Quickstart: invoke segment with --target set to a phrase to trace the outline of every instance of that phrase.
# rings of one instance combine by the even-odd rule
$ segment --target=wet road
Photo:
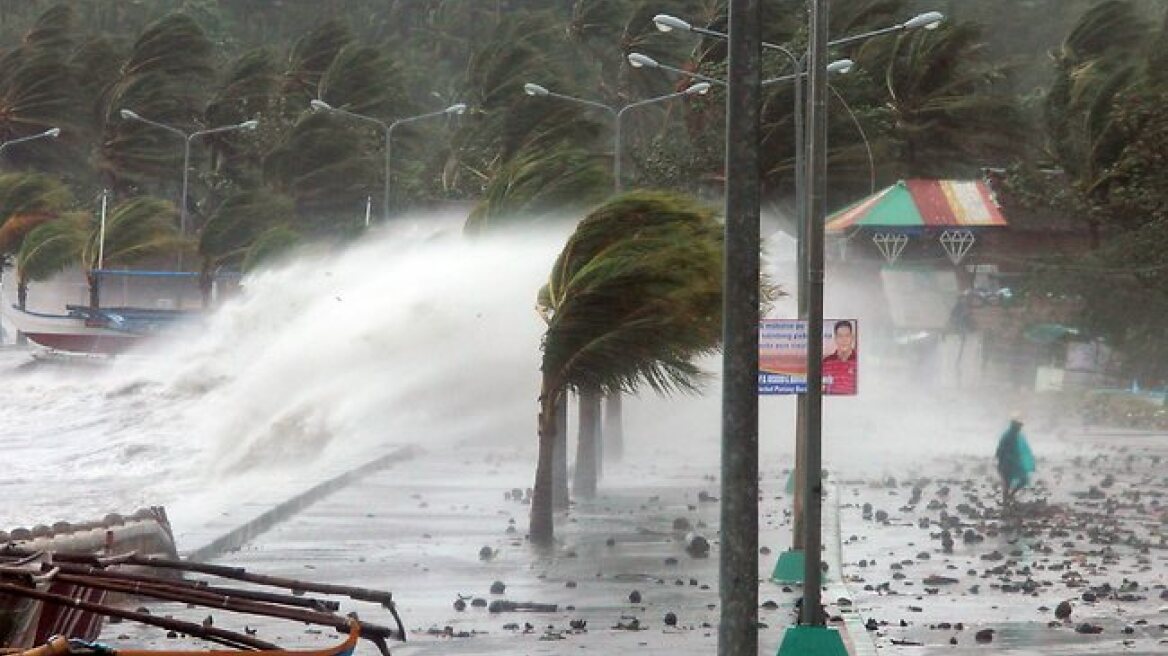
[[[551,555],[537,555],[524,540],[528,506],[510,492],[530,485],[530,459],[520,452],[467,447],[456,459],[429,454],[374,474],[330,496],[219,561],[266,573],[393,590],[411,640],[393,651],[402,654],[564,653],[568,651],[710,654],[717,650],[717,499],[719,486],[710,460],[688,459],[688,464],[654,465],[670,458],[650,458],[608,470],[599,499],[578,504],[558,527],[561,546]],[[854,654],[876,653],[1163,654],[1168,647],[1168,555],[1164,524],[1168,500],[1166,439],[1131,435],[1066,435],[1059,450],[1036,444],[1040,467],[1035,487],[1026,493],[1028,515],[1007,522],[998,516],[991,463],[940,459],[920,463],[894,480],[882,475],[835,480],[825,510],[825,560],[843,562],[844,581],[832,581],[824,595],[831,615],[846,619]],[[789,498],[784,494],[785,472],[777,465],[763,470],[760,572],[760,653],[775,654],[799,591],[767,580],[778,554],[789,545]],[[318,646],[334,639],[332,632],[215,614],[215,626],[258,628],[261,636],[289,646]],[[177,645],[152,631],[122,624],[110,626],[103,638],[113,644]],[[556,604],[555,612],[492,612],[473,603],[477,600]],[[689,530],[709,537],[714,546],[709,558],[695,558],[683,548]],[[172,605],[151,606],[157,612],[198,620],[208,612]],[[362,618],[387,624],[388,615],[364,608]],[[1073,605],[1066,622],[1053,616],[1062,600]],[[506,584],[503,594],[490,592],[495,580]],[[950,552],[943,544],[945,529],[954,541]]]
[[[1066,654],[1087,653],[1162,654],[1168,652],[1168,467],[1168,437],[1132,433],[1080,434],[1060,436],[1066,448],[1040,453],[1035,485],[1022,493],[1023,508],[1017,516],[1001,517],[991,463],[939,459],[896,478],[851,479],[840,483],[845,569],[860,610],[877,622],[871,634],[881,647],[906,649],[915,654],[994,652]],[[1056,611],[1070,610],[1067,618],[1056,617]]]

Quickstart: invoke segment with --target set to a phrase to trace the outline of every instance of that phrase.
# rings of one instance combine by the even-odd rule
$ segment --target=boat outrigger
[[[82,586],[70,581],[39,576],[38,568],[53,551],[89,554],[111,554],[133,552],[155,556],[175,557],[176,551],[172,531],[164,509],[160,507],[141,508],[129,517],[112,513],[97,521],[74,524],[63,522],[29,528],[22,527],[0,532],[0,583],[30,586],[43,593],[95,604],[104,604],[109,592],[99,588]],[[95,640],[103,623],[103,617],[66,606],[45,604],[24,594],[11,595],[0,591],[0,647],[28,647],[42,643],[54,634]]]
[[[244,653],[253,656],[352,656],[361,632],[360,623],[351,618],[348,637],[337,645],[324,649],[296,650],[271,649],[251,650],[210,650],[198,651],[176,650],[137,650],[114,648],[103,644],[57,636],[44,645],[21,651],[10,652],[10,656],[239,656]]]
[[[128,620],[223,645],[233,654],[243,651],[290,653],[248,631],[240,633],[212,625],[159,616],[124,607],[130,599],[148,598],[210,608],[220,611],[331,627],[350,636],[346,641],[325,650],[291,652],[311,656],[348,656],[357,637],[372,641],[384,656],[389,656],[388,640],[406,641],[405,629],[389,592],[256,574],[240,568],[179,560],[175,555],[168,524],[164,525],[166,539],[158,543],[149,531],[127,529],[125,520],[112,515],[113,519],[85,532],[89,537],[77,537],[60,525],[14,530],[0,536],[0,648],[30,656],[96,655],[147,656],[154,654],[192,656],[188,652],[123,650],[94,645],[105,619]],[[353,600],[375,604],[388,611],[394,622],[393,628],[338,615],[339,603],[305,594],[341,595]],[[245,583],[247,588],[224,585],[215,579]],[[159,507],[153,516],[166,520]],[[284,593],[256,587],[283,588]],[[95,534],[105,534],[104,541],[97,541]],[[68,641],[53,640],[60,635]]]

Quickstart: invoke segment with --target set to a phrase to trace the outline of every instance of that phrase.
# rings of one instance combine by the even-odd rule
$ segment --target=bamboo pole
[[[184,621],[157,617],[147,614],[124,610],[113,607],[6,583],[0,583],[0,592],[14,596],[27,597],[46,603],[75,608],[85,611],[110,617],[116,617],[179,632],[237,649],[278,650],[278,646],[259,639],[225,630]]]

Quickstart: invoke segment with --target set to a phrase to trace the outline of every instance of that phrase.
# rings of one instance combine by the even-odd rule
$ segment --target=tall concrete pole
[[[808,367],[806,403],[806,421],[807,433],[804,467],[804,544],[805,564],[802,624],[813,626],[824,626],[824,619],[821,611],[822,477],[822,381],[824,281],[824,223],[826,211],[827,126],[826,122],[827,90],[828,0],[814,0],[811,22],[808,71],[809,97],[808,165],[807,176],[808,200],[803,233],[807,236],[808,294]]]
[[[806,109],[804,93],[807,83],[805,75],[806,57],[796,59],[795,80],[795,172],[797,259],[797,288],[796,295],[798,320],[804,321],[808,320],[807,259],[808,246],[805,225],[807,198],[806,180],[807,168],[806,155],[807,137],[804,118]],[[795,456],[792,543],[792,550],[802,551],[804,547],[803,491],[805,487],[803,461],[805,457],[807,400],[805,393],[796,395],[796,443]]]
[[[721,656],[757,655],[758,644],[758,351],[760,251],[760,181],[759,166],[761,62],[761,0],[730,0],[729,23],[726,153],[726,181],[723,328],[722,474],[721,541],[719,572],[721,611],[717,652]]]

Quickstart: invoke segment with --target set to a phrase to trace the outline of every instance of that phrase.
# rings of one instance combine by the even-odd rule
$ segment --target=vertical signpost
[[[722,467],[721,542],[719,568],[720,619],[718,641],[719,656],[757,655],[758,647],[758,398],[757,394],[760,262],[760,180],[759,169],[761,58],[761,0],[731,0],[729,7],[728,89],[727,94],[725,242],[723,264],[723,383],[721,457]]]

